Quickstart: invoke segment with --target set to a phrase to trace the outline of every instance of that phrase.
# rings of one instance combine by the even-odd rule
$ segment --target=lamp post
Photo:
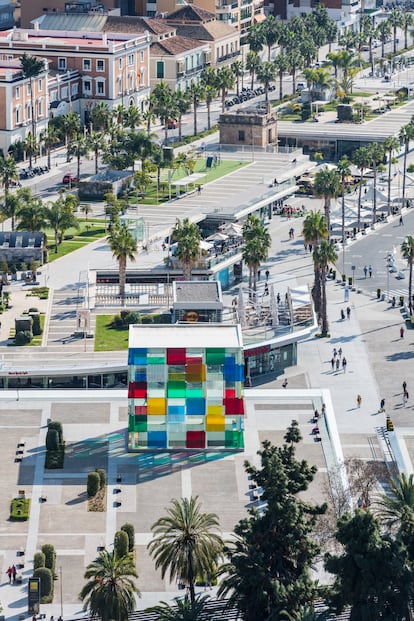
[[[59,567],[60,583],[60,603],[61,619],[63,619],[63,595],[62,572],[62,566]]]

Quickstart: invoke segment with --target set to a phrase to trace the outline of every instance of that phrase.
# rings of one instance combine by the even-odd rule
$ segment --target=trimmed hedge
[[[59,450],[60,446],[59,437],[58,431],[55,429],[48,429],[46,437],[46,449],[49,451],[55,451]]]
[[[50,603],[53,598],[53,576],[51,570],[46,567],[42,567],[35,570],[32,577],[40,578],[40,591],[41,603]]]
[[[97,474],[98,472],[99,478],[99,489],[102,489],[106,487],[107,481],[106,471],[103,469],[96,469]]]
[[[62,469],[64,465],[64,448],[62,447],[57,450],[50,450],[46,451],[45,464],[45,469]]]
[[[45,567],[45,554],[42,552],[36,552],[34,556],[34,561],[33,559],[34,566],[34,570],[44,567]]]
[[[129,547],[129,540],[127,532],[120,530],[115,533],[114,542],[114,548],[117,559],[123,558],[128,555]]]
[[[98,492],[100,488],[100,477],[98,473],[99,472],[90,472],[89,474],[88,472],[87,485],[87,493],[89,497],[94,497]]]
[[[45,567],[51,571],[53,577],[55,573],[56,554],[54,546],[51,544],[44,544],[41,549],[41,550],[45,557]]]
[[[26,498],[16,498],[11,501],[10,516],[10,520],[21,521],[25,521],[29,518],[30,508],[30,499]]]
[[[127,533],[128,539],[128,551],[131,552],[134,550],[135,542],[135,531],[134,526],[130,523],[125,523],[125,524],[121,526],[121,531],[123,531]]]

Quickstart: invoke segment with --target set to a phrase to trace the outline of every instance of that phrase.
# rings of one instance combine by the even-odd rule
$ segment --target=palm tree
[[[300,52],[296,47],[288,52],[286,56],[288,64],[288,70],[292,78],[292,94],[295,94],[296,90],[296,75],[297,71],[303,69],[303,58]]]
[[[362,191],[364,172],[370,166],[371,160],[369,150],[367,147],[363,146],[356,150],[353,155],[352,158],[353,163],[357,166],[360,171],[359,193],[358,196],[358,206],[357,225],[358,231],[360,230],[361,216],[361,211]]]
[[[72,139],[68,146],[68,154],[76,157],[77,163],[77,178],[80,179],[80,173],[81,157],[88,156],[90,143],[83,137],[80,133],[77,138]]]
[[[112,112],[107,104],[100,102],[96,103],[91,112],[90,118],[92,126],[92,130],[105,132],[108,130],[111,118],[112,118]]]
[[[321,611],[317,611],[312,605],[302,607],[298,614],[292,615],[285,611],[282,618],[286,621],[329,621],[331,614],[329,610]]]
[[[313,253],[320,243],[320,242],[328,237],[328,231],[325,216],[320,213],[320,212],[314,211],[308,214],[304,220],[302,233],[305,244],[313,246]],[[315,311],[319,320],[321,317],[321,293],[320,272],[314,259],[314,284],[312,290],[312,295]]]
[[[254,24],[256,25],[251,26],[248,32],[247,41],[250,51],[258,54],[258,53],[262,51],[265,44],[265,38],[263,30],[259,24]]]
[[[328,228],[328,237],[330,234],[330,215],[331,199],[336,197],[340,190],[340,178],[336,169],[329,169],[328,167],[324,167],[316,173],[314,181],[314,189],[316,196],[323,197],[324,203],[324,210],[327,228]]]
[[[321,295],[321,336],[326,337],[329,332],[329,327],[327,311],[326,278],[326,275],[329,264],[335,264],[338,258],[338,254],[335,251],[334,243],[331,241],[322,240],[318,247],[316,245],[313,255],[313,260],[320,273]]]
[[[242,61],[238,60],[234,62],[233,62],[230,67],[233,74],[236,80],[236,93],[238,97],[240,93],[240,79],[244,74],[244,66]]]
[[[103,550],[97,559],[88,565],[84,577],[87,581],[78,597],[84,601],[84,611],[88,610],[91,618],[103,621],[127,621],[130,614],[135,610],[136,596],[140,594],[133,579],[138,577],[136,571],[132,552],[119,559],[114,552]]]
[[[299,48],[301,54],[304,60],[305,67],[309,67],[312,62],[317,56],[317,49],[312,39],[308,36],[304,36],[300,41]]]
[[[80,119],[78,115],[74,112],[70,112],[65,114],[61,116],[66,148],[70,140],[76,136],[80,132],[81,128]],[[67,152],[67,161],[69,161],[69,155]]]
[[[409,310],[410,316],[413,315],[413,305],[412,282],[413,271],[414,251],[414,237],[410,235],[404,240],[401,246],[401,250],[402,256],[408,262],[409,270],[409,281],[408,290],[409,306]]]
[[[261,60],[259,54],[251,50],[247,55],[246,62],[246,68],[249,72],[251,76],[251,88],[253,91],[255,77],[257,70],[260,66],[262,61]]]
[[[414,126],[413,119],[411,119],[411,122],[405,125],[400,129],[399,136],[400,143],[404,146],[403,169],[402,199],[401,204],[401,208],[404,208],[406,205],[406,185],[407,163],[407,158],[409,150],[409,146],[410,140],[414,139]]]
[[[262,63],[259,67],[256,72],[258,81],[262,83],[264,87],[265,91],[265,102],[268,106],[268,94],[270,83],[274,80],[276,71],[276,66],[271,62],[267,61]]]
[[[40,136],[40,140],[44,143],[47,155],[47,165],[50,170],[51,167],[51,151],[54,145],[59,144],[59,138],[58,133],[56,129],[53,125],[49,124],[46,130],[42,132]]]
[[[397,52],[397,28],[402,27],[403,25],[403,15],[400,9],[393,9],[389,16],[388,21],[393,31],[393,50],[394,56]]]
[[[192,82],[186,91],[191,99],[193,108],[194,137],[197,135],[197,108],[200,100],[202,100],[204,96],[204,86],[201,82],[197,83],[196,82]]]
[[[214,573],[224,545],[222,538],[217,532],[219,528],[218,516],[213,513],[205,513],[201,511],[201,505],[197,496],[189,498],[183,498],[179,501],[174,498],[167,510],[167,515],[158,519],[151,527],[155,538],[147,545],[150,555],[154,557],[156,569],[161,568],[162,579],[169,572],[170,580],[177,579],[188,585],[191,603],[195,604],[195,582],[198,576],[210,575]]]
[[[58,251],[58,247],[62,240],[65,231],[71,228],[79,229],[79,222],[75,215],[71,206],[66,204],[62,197],[59,197],[56,201],[50,202],[44,212],[46,220],[53,230],[54,231],[55,249],[56,254]]]
[[[392,136],[389,136],[384,140],[383,145],[384,150],[387,154],[388,162],[388,195],[387,199],[388,205],[388,215],[392,214],[391,213],[391,185],[393,153],[400,149],[400,143],[398,139]]]
[[[186,594],[184,599],[178,598],[174,598],[174,605],[162,601],[161,604],[146,610],[146,612],[155,613],[157,621],[198,621],[205,616],[207,613],[205,605],[209,598],[205,595],[197,595],[194,602],[191,601]]]
[[[11,184],[18,181],[18,171],[16,163],[12,155],[10,155],[6,158],[0,156],[0,182],[4,189],[5,202],[7,202],[8,197]]]
[[[201,233],[199,227],[186,218],[183,221],[177,220],[172,233],[172,238],[177,244],[176,256],[182,267],[184,280],[191,280],[191,273],[193,265],[196,263],[200,255],[200,249]]]
[[[261,263],[267,259],[269,250],[271,245],[271,237],[266,227],[258,217],[250,215],[245,223],[243,227],[243,232],[244,246],[242,252],[243,259],[249,269],[249,295],[252,296],[252,292],[256,292],[257,274]]]
[[[105,148],[106,144],[105,138],[103,134],[99,132],[92,132],[87,138],[86,140],[88,148],[92,151],[94,155],[95,165],[95,174],[98,174],[99,166],[99,156],[100,152]]]
[[[407,11],[405,11],[402,15],[402,21],[401,26],[404,32],[404,48],[407,49],[408,47],[408,30],[414,23],[414,17],[412,13]]]
[[[350,174],[350,163],[347,156],[343,156],[339,161],[337,166],[337,170],[340,177],[341,187],[341,225],[342,223],[341,231],[342,235],[343,261],[345,257],[345,195],[346,179]],[[342,271],[344,274],[344,265]]]
[[[169,85],[166,82],[162,81],[157,84],[153,90],[154,102],[153,108],[155,113],[159,118],[164,127],[165,136],[164,139],[166,146],[168,142],[168,119],[174,118],[175,114],[175,106],[174,108],[175,99],[173,96],[173,92]]]
[[[181,143],[182,137],[182,116],[189,110],[191,103],[189,96],[189,94],[185,91],[178,90],[173,93],[174,103],[174,108],[176,112],[178,124],[178,138]],[[206,90],[206,96],[208,116],[208,128],[210,128],[210,106],[211,102],[208,98],[207,87]]]
[[[150,136],[151,132],[151,124],[155,121],[156,117],[156,115],[154,111],[154,103],[155,99],[152,93],[151,93],[147,101],[148,106],[146,110],[144,111],[143,115],[143,119],[146,123],[146,127],[148,136]]]
[[[275,19],[275,18],[271,13],[267,18],[262,24],[262,31],[264,39],[265,44],[268,49],[268,56],[267,60],[270,61],[271,59],[271,50],[274,45],[278,42],[280,34],[281,28],[281,22]]]
[[[140,125],[142,121],[142,116],[140,111],[138,107],[134,105],[130,105],[125,111],[123,121],[124,126],[132,130],[136,129]]]
[[[328,43],[329,47],[329,52],[331,52],[331,48],[333,43],[337,40],[338,30],[338,28],[336,22],[330,19],[327,24],[325,29],[326,39]]]
[[[227,95],[229,90],[233,88],[234,84],[234,75],[229,67],[223,67],[217,70],[217,80],[216,85],[219,91],[221,91],[221,103],[222,111],[224,114],[225,106],[225,99]]]
[[[32,168],[33,156],[35,157],[35,161],[37,160],[38,148],[38,143],[35,136],[29,131],[24,142],[25,146],[25,151],[29,158],[29,167]]]
[[[288,70],[289,66],[289,62],[287,56],[283,55],[278,55],[274,61],[275,69],[279,76],[279,99],[282,100],[283,98],[283,77],[284,73]]]
[[[29,80],[31,111],[31,116],[32,136],[36,139],[36,117],[34,107],[33,79],[40,75],[40,73],[45,69],[45,64],[43,59],[39,59],[34,56],[30,55],[25,52],[20,58],[20,62],[23,78]]]
[[[29,189],[29,192],[22,196],[20,200],[21,206],[18,211],[19,223],[17,228],[20,230],[31,231],[41,231],[46,225],[47,221],[45,208],[41,199],[37,197],[32,197]],[[24,190],[28,191],[25,187]]]
[[[391,26],[388,20],[383,20],[378,24],[377,29],[377,33],[378,37],[381,42],[381,57],[384,58],[385,52],[385,44],[391,32]]]
[[[216,98],[218,94],[218,88],[214,85],[207,84],[205,87],[205,97],[207,109],[207,129],[210,130],[211,128],[211,104]]]
[[[391,480],[389,489],[387,493],[380,496],[376,503],[376,511],[387,526],[391,527],[400,525],[403,520],[407,512],[414,513],[414,474],[407,476],[404,472]]]
[[[128,227],[122,224],[116,224],[112,226],[108,239],[109,245],[114,258],[118,261],[119,273],[119,294],[121,298],[121,303],[124,307],[125,299],[126,269],[127,260],[135,261],[135,253],[137,249],[137,243]]]
[[[376,224],[377,201],[376,191],[377,181],[377,176],[378,164],[381,163],[384,157],[384,150],[382,144],[376,143],[378,142],[374,142],[369,145],[368,149],[370,156],[370,165],[373,171],[373,202],[372,221],[372,225]]]

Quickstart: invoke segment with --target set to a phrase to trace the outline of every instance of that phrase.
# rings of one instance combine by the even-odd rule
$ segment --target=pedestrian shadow
[[[403,352],[398,352],[386,356],[385,359],[386,360],[390,362],[396,362],[402,360],[409,360],[413,358],[414,358],[414,351],[407,351]]]

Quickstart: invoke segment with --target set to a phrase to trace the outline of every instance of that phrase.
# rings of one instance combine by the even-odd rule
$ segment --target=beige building
[[[0,149],[3,155],[7,155],[10,145],[19,141],[24,141],[33,128],[32,121],[31,94],[29,80],[22,77],[20,61],[13,58],[13,54],[5,54],[0,60]],[[33,98],[33,107],[35,122],[35,131],[37,135],[46,128],[49,114],[48,75],[48,64],[46,61],[44,69],[37,78],[32,80]]]
[[[60,76],[61,83],[72,71],[77,72],[78,78],[74,77],[67,91],[68,104],[75,101],[83,122],[88,122],[90,112],[96,103],[103,102],[112,108],[119,104],[135,105],[143,109],[150,91],[149,58],[150,39],[148,34],[131,35],[127,34],[49,30],[41,30],[37,27],[33,30],[17,29],[0,33],[0,59],[19,58],[24,52],[47,59],[50,70]]]
[[[116,0],[100,0],[98,3],[94,0],[76,0],[72,1],[64,0],[21,0],[20,19],[20,25],[24,28],[30,28],[32,21],[43,15],[55,14],[83,13],[84,20],[87,21],[88,13],[90,11],[96,12],[102,10],[106,11],[110,10],[117,9],[119,2]]]
[[[265,147],[271,144],[276,145],[278,141],[277,134],[277,113],[263,109],[247,109],[221,114],[219,118],[220,144],[237,145],[248,145],[254,147]]]

